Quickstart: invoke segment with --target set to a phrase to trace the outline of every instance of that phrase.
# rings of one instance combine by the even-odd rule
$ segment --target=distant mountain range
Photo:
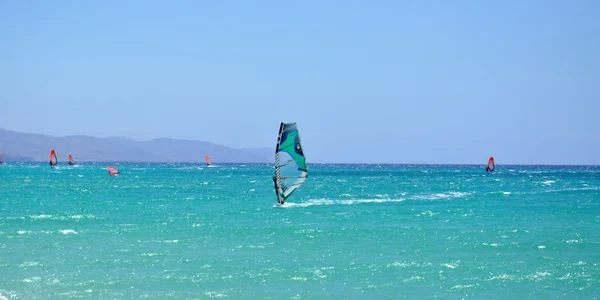
[[[0,128],[0,154],[5,162],[16,161],[48,161],[50,148],[55,150],[60,161],[68,161],[68,154],[72,154],[75,161],[165,162],[205,162],[204,155],[209,155],[215,164],[240,162],[249,163],[272,163],[274,159],[274,149],[266,148],[256,148],[238,149],[205,141],[183,140],[164,138],[153,139],[148,141],[138,141],[130,138],[120,137],[101,138],[79,135],[60,137],[38,134],[16,132]]]

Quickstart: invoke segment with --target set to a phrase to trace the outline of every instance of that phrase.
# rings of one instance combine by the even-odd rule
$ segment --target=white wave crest
[[[404,199],[355,199],[351,200],[331,199],[310,199],[309,201],[302,203],[294,203],[292,202],[281,205],[275,204],[276,207],[286,208],[303,207],[317,206],[332,205],[351,205],[371,203],[396,203],[401,202],[406,200]]]

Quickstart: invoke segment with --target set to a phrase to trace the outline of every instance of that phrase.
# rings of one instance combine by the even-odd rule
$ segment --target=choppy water
[[[532,166],[498,166],[494,174],[485,174],[484,166],[372,165],[309,165],[310,178],[291,198],[286,208],[277,208],[271,177],[274,169],[269,165],[219,165],[208,168],[201,165],[171,164],[116,164],[122,174],[118,177],[108,177],[104,164],[62,165],[54,169],[41,164],[0,164],[0,295],[8,299],[60,299],[84,297],[96,299],[181,299],[185,298],[276,299],[428,298],[529,299],[594,299],[600,296],[600,167]]]

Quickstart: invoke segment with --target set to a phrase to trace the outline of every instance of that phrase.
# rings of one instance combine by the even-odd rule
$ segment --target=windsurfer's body
[[[280,195],[284,192],[282,190],[277,184],[277,177],[275,176],[273,176],[273,179],[275,191],[278,199],[278,203],[283,204],[284,204],[284,200],[283,199]]]

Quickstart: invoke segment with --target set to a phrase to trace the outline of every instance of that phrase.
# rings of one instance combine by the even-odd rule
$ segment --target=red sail
[[[495,168],[494,157],[492,156],[491,155],[488,161],[488,167],[489,171],[493,171]]]
[[[52,149],[51,148],[49,157],[50,163],[51,166],[55,166],[57,163],[57,157],[56,153],[54,149]]]
[[[119,170],[112,166],[110,166],[106,168],[109,173],[110,176],[116,176],[120,174]]]

